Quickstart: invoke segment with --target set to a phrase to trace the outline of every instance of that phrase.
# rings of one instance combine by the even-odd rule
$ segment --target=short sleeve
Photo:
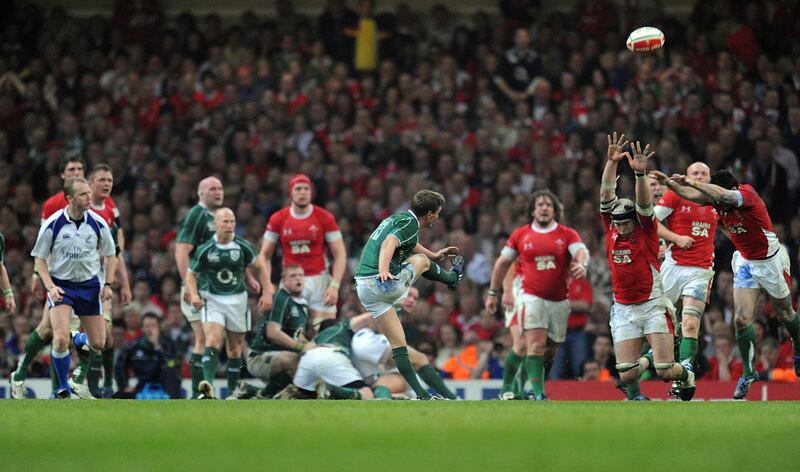
[[[751,207],[755,206],[760,198],[755,191],[750,185],[741,185],[737,191],[735,191],[738,195],[739,201],[737,206],[743,208]]]
[[[200,218],[198,218],[199,213],[193,208],[186,214],[179,224],[176,238],[176,242],[195,245],[195,240],[196,227]]]
[[[521,233],[521,229],[519,227],[510,235],[501,251],[501,255],[508,260],[513,261],[517,259],[519,252],[518,246]]]
[[[342,235],[338,225],[333,215],[329,212],[325,210],[320,209],[321,213],[320,222],[324,232],[325,241],[329,243],[338,240],[342,238]]]
[[[264,239],[269,241],[274,244],[277,244],[279,237],[283,221],[283,219],[280,211],[273,214],[269,219],[263,237]]]
[[[417,235],[418,229],[418,225],[415,218],[408,218],[408,219],[399,221],[394,223],[394,226],[389,233],[390,235],[394,235],[399,241],[401,245],[405,244],[411,240]]]

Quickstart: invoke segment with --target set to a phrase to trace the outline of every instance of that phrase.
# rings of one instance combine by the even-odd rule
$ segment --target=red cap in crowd
[[[290,194],[293,188],[297,184],[303,183],[308,184],[310,188],[312,185],[310,178],[306,175],[301,173],[297,174],[290,179],[288,189]]]

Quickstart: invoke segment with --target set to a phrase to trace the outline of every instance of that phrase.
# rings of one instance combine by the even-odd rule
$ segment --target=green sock
[[[82,384],[84,383],[90,370],[90,361],[93,360],[94,351],[92,349],[88,356],[79,358],[79,362],[73,372],[72,379],[75,383]]]
[[[639,380],[648,380],[652,378],[654,369],[653,364],[653,356],[650,352],[649,344],[648,343],[647,351],[643,352],[641,357],[647,358],[649,364],[648,368],[642,371],[639,377]]]
[[[237,386],[240,378],[240,372],[242,364],[242,360],[241,356],[236,358],[228,358],[227,378],[227,382],[228,392],[229,396]]]
[[[751,376],[754,370],[753,362],[754,362],[755,351],[754,347],[755,339],[755,334],[752,324],[751,324],[743,328],[736,328],[736,336],[743,363],[744,369],[743,376]]]
[[[391,392],[387,387],[383,386],[379,386],[374,388],[374,394],[376,398],[381,399],[387,399],[391,400],[393,398]]]
[[[330,399],[349,400],[359,400],[362,398],[361,394],[358,389],[353,388],[336,386],[331,384],[327,384],[327,388],[330,393]]]
[[[538,396],[545,393],[544,388],[544,361],[543,356],[534,356],[528,355],[523,362],[532,386],[533,395]]]
[[[90,354],[88,363],[89,369],[87,375],[88,385],[90,392],[97,392],[97,391],[102,370],[102,354],[92,350]]]
[[[42,349],[47,343],[43,341],[36,330],[34,329],[31,333],[26,342],[23,353],[15,370],[13,376],[13,381],[22,381],[26,379],[28,367]]]
[[[114,351],[113,347],[111,348],[107,348],[102,351],[103,380],[103,384],[106,389],[110,389],[113,388],[114,370],[113,366],[114,364]]]
[[[189,365],[191,374],[192,396],[191,398],[197,398],[198,394],[198,386],[199,382],[203,380],[203,372],[202,357],[204,355],[192,352]]]
[[[287,372],[283,371],[272,376],[265,387],[261,391],[261,395],[266,398],[271,398],[287,386],[292,383],[292,377]]]
[[[681,363],[687,361],[692,364],[698,350],[698,338],[682,337],[680,344],[680,354],[679,359]]]
[[[421,274],[424,278],[434,281],[441,282],[447,284],[455,284],[458,280],[458,275],[454,272],[450,271],[446,271],[439,266],[436,262],[430,260],[430,265],[429,269]]]
[[[793,341],[794,345],[794,351],[795,355],[800,355],[800,317],[796,312],[791,321],[787,322],[782,322],[784,326],[789,333]]]
[[[525,392],[525,388],[528,380],[528,376],[527,371],[524,366],[524,355],[518,369],[518,373],[515,379],[514,389],[515,397],[520,399],[524,397]]]
[[[430,394],[421,386],[408,356],[408,351],[406,346],[402,346],[392,349],[392,354],[394,362],[396,366],[408,384],[420,399],[426,399],[430,398]]]
[[[630,400],[635,398],[640,395],[640,388],[639,381],[637,378],[633,383],[629,384],[624,384],[627,397]]]
[[[433,389],[441,395],[448,399],[457,399],[456,395],[448,388],[439,374],[429,363],[421,368],[418,372],[419,375],[428,386]]]
[[[202,363],[203,379],[213,384],[213,382],[216,376],[216,372],[218,364],[218,358],[219,350],[213,347],[207,346],[202,357]]]
[[[523,362],[524,358],[510,349],[504,361],[504,367],[503,380],[501,390],[501,392],[509,392],[514,390],[514,382],[517,376],[520,364]]]

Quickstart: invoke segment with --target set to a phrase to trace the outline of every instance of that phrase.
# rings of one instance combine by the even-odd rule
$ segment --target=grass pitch
[[[3,472],[56,470],[89,472],[98,471],[315,471],[457,471],[552,470],[713,471],[800,470],[797,448],[800,425],[800,402],[661,402],[639,403],[609,402],[407,402],[285,401],[0,401],[0,468]]]

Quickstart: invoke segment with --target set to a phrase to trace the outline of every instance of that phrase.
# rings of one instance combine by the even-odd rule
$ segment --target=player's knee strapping
[[[681,312],[682,316],[692,316],[698,319],[702,319],[703,311],[699,309],[699,307],[691,305],[683,307]]]
[[[639,361],[635,361],[637,362],[625,363],[616,363],[616,368],[619,373],[621,373],[636,369],[639,367]]]

